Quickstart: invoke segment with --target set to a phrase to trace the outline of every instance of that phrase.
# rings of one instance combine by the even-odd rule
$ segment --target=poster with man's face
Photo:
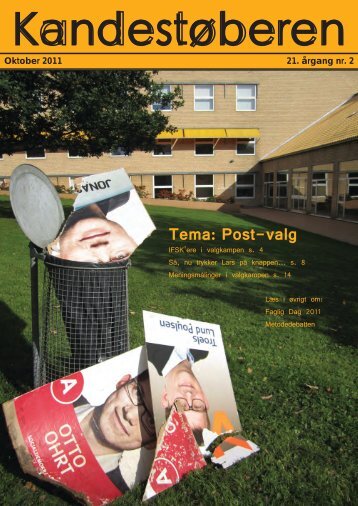
[[[241,427],[223,344],[221,332],[219,325],[143,311],[149,374],[152,393],[154,415],[157,433],[165,421],[173,405],[184,412],[190,426],[199,444],[201,444],[203,428],[219,434],[232,431],[240,431]]]
[[[65,223],[59,235],[54,242],[49,245],[48,250],[54,256],[71,261],[97,263],[106,263],[118,261],[126,261],[140,244],[152,233],[155,227],[139,197],[130,179],[123,168],[110,172],[92,175],[82,179],[79,192],[74,204],[74,210]]]
[[[137,483],[147,478],[153,461],[156,438],[145,350],[140,347],[119,356],[52,382],[6,403],[3,407],[11,438],[23,470],[39,478],[62,485],[92,505],[102,505],[122,495]]]

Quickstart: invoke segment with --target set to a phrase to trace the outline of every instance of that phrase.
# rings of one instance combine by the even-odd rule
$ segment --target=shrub
[[[149,192],[147,191],[145,186],[143,185],[134,185],[137,192],[140,198],[147,198],[149,196]]]
[[[187,191],[184,189],[180,189],[177,194],[174,194],[176,199],[184,201],[188,201],[193,199],[193,195],[194,195],[193,191],[188,192],[190,193],[184,193]]]
[[[225,198],[215,196],[211,196],[204,200],[207,202],[225,203],[233,203],[235,202],[235,198],[233,197],[227,198],[229,199],[223,199]]]
[[[163,189],[159,191],[157,195],[157,198],[163,199],[167,199],[171,200],[175,199],[174,193],[167,189]]]
[[[186,201],[193,200],[193,192],[191,191],[187,193],[185,189],[181,189],[177,192],[179,193],[171,192],[171,191],[167,189],[163,189],[158,192],[157,197],[158,198],[164,199],[175,200]]]
[[[65,185],[55,185],[55,188],[58,193],[66,193],[66,189]]]
[[[0,184],[0,189],[3,190],[4,190],[8,191],[9,189],[9,182],[5,180],[2,180]]]

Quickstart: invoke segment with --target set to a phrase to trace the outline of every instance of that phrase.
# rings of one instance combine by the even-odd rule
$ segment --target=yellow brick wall
[[[217,142],[214,156],[194,156],[194,139],[178,140],[173,148],[172,156],[154,156],[150,153],[137,152],[125,157],[114,157],[107,153],[99,158],[68,158],[67,153],[46,153],[46,159],[26,160],[24,152],[10,156],[4,155],[0,162],[0,176],[10,176],[14,168],[21,163],[29,163],[38,167],[48,175],[69,176],[82,175],[112,170],[123,167],[132,175],[134,184],[146,187],[152,196],[153,174],[165,174],[182,172],[195,173],[215,172],[222,174],[215,176],[215,195],[234,196],[235,184],[235,175],[226,172],[234,172],[259,171],[258,163],[263,156],[347,99],[358,90],[358,71],[239,71],[231,70],[225,71],[180,70],[176,71],[161,71],[156,78],[166,83],[181,85],[185,102],[184,107],[170,113],[171,123],[179,128],[257,128],[261,131],[254,156],[236,156],[236,141],[232,139],[222,139]],[[257,111],[236,112],[236,84],[257,84]],[[194,84],[213,83],[215,104],[213,112],[204,112],[194,111]],[[194,175],[175,176],[173,182],[175,192],[184,187],[186,191],[194,191]],[[66,176],[62,181],[65,186],[69,182]]]
[[[312,170],[315,171],[325,171],[330,172],[328,171],[333,171],[333,164],[321,164],[319,165],[313,165]]]
[[[165,82],[182,85],[185,107],[170,113],[171,121],[176,127],[218,128],[222,127],[233,128],[260,128],[261,136],[257,146],[257,154],[260,158],[335,107],[358,91],[358,72],[344,71],[340,72],[322,71],[219,71],[191,71],[160,71],[158,78]],[[194,112],[193,100],[195,83],[215,84],[215,112]],[[257,84],[257,111],[236,112],[236,84]]]
[[[357,171],[358,169],[358,160],[354,160],[350,161],[341,162],[340,167],[341,172],[346,171]]]

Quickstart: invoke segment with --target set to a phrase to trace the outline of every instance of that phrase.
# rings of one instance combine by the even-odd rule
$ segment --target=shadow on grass
[[[25,488],[25,483],[30,482],[38,488],[37,492],[45,492],[61,500],[61,504],[83,504],[76,501],[74,497],[68,492],[62,488],[43,481],[32,476],[24,474],[19,463],[9,435],[3,410],[1,408],[0,413],[0,443],[2,451],[0,453],[0,463],[6,471],[18,479],[23,481]],[[39,499],[44,505],[44,498],[42,495]],[[15,492],[19,495],[19,489]],[[12,504],[20,504],[15,502]]]
[[[16,315],[4,302],[0,301],[1,327],[1,342],[0,369],[6,380],[13,388],[11,389],[18,393],[31,389],[33,384],[32,365],[32,347],[26,340],[23,334],[26,324],[23,320]],[[20,467],[13,447],[8,432],[4,415],[2,409],[0,409],[0,464],[7,472],[24,481],[24,487],[29,478],[22,471]],[[47,492],[68,500],[68,504],[74,504],[69,498],[70,496],[56,487],[31,478],[31,481],[35,481],[36,486]]]
[[[32,368],[32,348],[24,336],[23,332],[27,324],[20,318],[2,301],[0,301],[1,327],[1,342],[0,369],[10,384],[18,391],[22,391],[27,390],[32,387],[33,383]]]
[[[6,196],[2,195],[1,197],[0,195],[0,218],[15,218],[15,216],[12,209],[10,200],[8,196]],[[73,201],[69,200],[65,200],[63,201],[62,201],[65,217],[67,218],[72,211]]]
[[[8,197],[1,196],[0,201],[0,218],[14,218],[14,214],[12,210],[10,201],[9,201]]]

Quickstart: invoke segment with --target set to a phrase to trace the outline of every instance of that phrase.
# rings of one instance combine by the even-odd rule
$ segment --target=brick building
[[[358,221],[358,93],[334,109],[312,124],[269,154],[261,162],[264,191],[263,204],[268,207],[329,217]]]
[[[178,128],[174,134],[164,133],[158,137],[157,147],[152,153],[136,152],[129,156],[123,155],[120,148],[99,158],[78,158],[75,153],[45,153],[41,151],[15,154],[10,157],[5,154],[0,161],[0,178],[8,178],[15,167],[22,163],[31,163],[40,168],[58,184],[73,185],[79,176],[124,167],[131,176],[134,184],[144,186],[152,197],[160,196],[164,190],[176,192],[182,189],[187,193],[191,191],[196,198],[220,197],[225,199],[234,198],[246,206],[264,205],[283,206],[279,199],[269,200],[267,177],[276,177],[273,192],[277,192],[278,179],[284,176],[263,176],[263,172],[277,173],[279,168],[270,168],[270,153],[349,98],[358,91],[358,73],[354,71],[228,71],[179,70],[175,71],[162,71],[157,75],[166,88],[179,85],[183,92],[184,106],[175,111],[167,110],[171,124]],[[312,198],[309,206],[303,209],[287,204],[287,210],[312,211]],[[357,167],[357,157],[348,161],[352,166]],[[160,108],[161,104],[154,104],[153,108]]]

